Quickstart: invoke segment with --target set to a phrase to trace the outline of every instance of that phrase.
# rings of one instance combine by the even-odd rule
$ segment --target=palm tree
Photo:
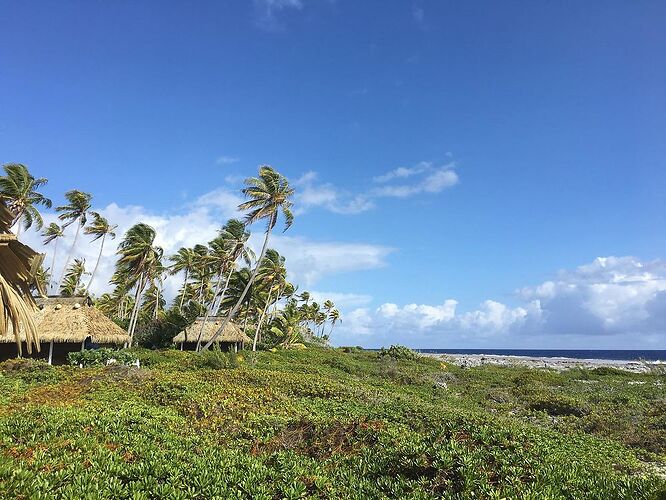
[[[275,299],[272,295],[274,290],[278,292],[286,278],[285,258],[279,254],[276,250],[269,249],[263,262],[262,262],[258,277],[260,282],[268,289],[265,303],[256,326],[253,344],[253,350],[255,352],[262,324],[272,298]]]
[[[61,287],[60,292],[61,296],[68,297],[79,295],[82,291],[80,288],[81,280],[84,274],[87,274],[85,270],[85,259],[74,259],[73,263],[68,269]]]
[[[213,311],[217,311],[222,303],[231,275],[234,270],[236,261],[241,259],[249,266],[255,257],[254,252],[247,246],[247,242],[250,236],[250,232],[246,230],[245,224],[237,219],[230,219],[222,228],[219,233],[219,237],[211,243],[211,248],[216,252],[214,245],[218,242],[222,244],[222,249],[226,252],[227,258],[226,266],[228,267],[227,273],[227,279],[221,294],[219,291],[219,285],[216,291],[216,298],[219,294],[218,304],[216,308],[214,303]]]
[[[325,324],[326,321],[330,316],[331,311],[333,310],[335,306],[333,302],[329,299],[324,302],[323,307],[325,311],[325,315],[322,322],[321,336],[325,335],[324,334]]]
[[[42,233],[42,237],[44,238],[43,243],[44,245],[48,245],[52,242],[54,242],[54,249],[52,257],[52,261],[51,266],[49,270],[49,286],[46,288],[47,290],[53,287],[53,283],[52,279],[54,275],[55,263],[58,245],[58,240],[64,237],[64,233],[63,229],[58,224],[54,223],[50,223],[44,230]]]
[[[172,276],[182,271],[186,272],[183,284],[183,291],[186,292],[189,277],[195,266],[196,256],[193,249],[182,247],[176,253],[168,258],[173,264],[169,267],[169,271]],[[182,292],[179,305],[179,309],[183,309],[183,304],[186,294]]]
[[[101,242],[98,257],[90,279],[86,288],[88,294],[95,276],[101,259],[106,237],[108,236],[112,239],[116,238],[115,230],[118,225],[111,225],[108,220],[96,212],[91,212],[93,219],[92,223],[83,229],[85,234],[94,235],[91,241],[95,241],[101,238]]]
[[[246,187],[241,191],[249,200],[239,205],[239,210],[250,210],[245,219],[246,226],[264,219],[267,223],[264,241],[257,263],[244,291],[239,300],[229,313],[218,330],[203,348],[205,350],[210,347],[219,335],[223,332],[227,325],[234,317],[241,305],[242,301],[250,288],[258,272],[265,255],[271,231],[277,223],[280,211],[285,219],[285,232],[293,222],[293,215],[290,209],[293,204],[289,199],[295,191],[290,187],[287,179],[269,166],[265,165],[260,167],[258,177],[246,179]]]
[[[61,212],[59,219],[63,221],[68,221],[63,224],[63,229],[67,227],[73,223],[77,222],[77,227],[74,240],[68,255],[60,278],[58,287],[60,287],[66,270],[75,248],[81,228],[86,224],[88,212],[91,206],[92,195],[87,193],[76,190],[71,190],[64,194],[69,203],[67,205],[56,207],[56,211]]]
[[[47,178],[34,178],[30,173],[25,165],[17,163],[10,163],[3,166],[6,175],[0,177],[0,194],[8,200],[7,207],[16,215],[11,223],[12,226],[22,220],[17,229],[19,235],[22,227],[27,230],[34,224],[40,229],[43,227],[43,219],[35,205],[41,205],[51,209],[52,201],[35,190],[48,183]]]
[[[273,322],[270,330],[280,339],[283,347],[287,348],[301,336],[301,327],[300,325],[303,320],[302,310],[297,306],[295,300],[290,300],[287,304],[284,309],[279,312]]]
[[[338,309],[336,308],[335,308],[330,311],[329,315],[329,319],[331,323],[331,327],[329,333],[329,339],[332,334],[333,329],[335,325],[339,320],[340,322],[340,314]]]
[[[135,288],[134,304],[128,328],[129,344],[131,346],[138,316],[142,293],[147,285],[157,274],[157,270],[162,268],[161,262],[163,254],[162,248],[153,245],[156,235],[155,230],[146,224],[140,223],[130,228],[119,245],[117,253],[120,257],[116,264],[116,270],[112,278],[112,282],[129,290]]]

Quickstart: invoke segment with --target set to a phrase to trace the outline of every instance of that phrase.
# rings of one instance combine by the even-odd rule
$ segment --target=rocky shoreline
[[[666,371],[666,363],[657,361],[636,361],[568,358],[562,357],[536,357],[505,355],[474,354],[420,353],[424,356],[432,357],[461,367],[473,367],[485,365],[512,366],[520,366],[538,369],[539,368],[552,369],[560,371],[577,368],[590,369],[605,367],[609,367],[629,371],[635,373],[648,373],[656,371]]]

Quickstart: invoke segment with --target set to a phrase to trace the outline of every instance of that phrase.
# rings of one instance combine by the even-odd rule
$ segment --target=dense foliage
[[[663,376],[586,371],[556,372],[515,368],[456,368],[432,359],[399,360],[371,352],[312,349],[237,354],[133,350],[143,368],[117,366],[84,368],[51,367],[39,362],[13,361],[0,364],[0,498],[299,498],[305,496],[328,498],[568,498],[625,499],[659,498],[666,493],[664,480],[655,473],[666,458],[665,381]]]

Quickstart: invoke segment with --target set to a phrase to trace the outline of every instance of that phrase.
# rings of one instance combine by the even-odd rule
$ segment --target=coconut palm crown
[[[35,178],[24,164],[16,163],[9,163],[2,166],[6,175],[0,175],[0,196],[7,198],[7,206],[15,215],[12,226],[21,220],[17,231],[20,232],[21,227],[27,230],[34,224],[40,230],[43,226],[43,219],[36,206],[41,205],[50,209],[52,205],[51,201],[36,190],[47,184],[48,180],[44,178]]]

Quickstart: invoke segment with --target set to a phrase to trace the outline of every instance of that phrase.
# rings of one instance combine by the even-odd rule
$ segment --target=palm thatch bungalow
[[[236,324],[229,322],[224,331],[216,340],[216,342],[222,350],[231,350],[236,351],[243,348],[246,343],[251,343],[251,339],[240,330]],[[204,318],[199,317],[189,326],[185,330],[181,332],[173,339],[174,343],[179,344],[181,350],[196,350],[198,337],[200,333]],[[225,318],[221,317],[209,317],[206,323],[200,340],[203,345],[210,340],[220,327]]]
[[[39,335],[41,345],[40,354],[33,353],[32,357],[45,359],[50,363],[65,363],[68,353],[94,347],[117,347],[129,342],[129,337],[126,332],[93,306],[91,300],[86,297],[63,297],[36,298],[37,307],[33,314],[34,323]],[[0,359],[7,359],[21,354],[14,343],[13,331],[0,336]],[[25,335],[21,332],[21,343],[25,342]]]
[[[40,268],[44,258],[44,254],[39,254],[26,245],[18,241],[11,230],[17,216],[7,206],[4,199],[0,196],[0,335],[6,336],[9,332],[16,332],[11,341],[16,343],[19,354],[23,351],[18,332],[22,331],[28,353],[32,353],[33,344],[38,351],[40,347],[37,331],[32,316],[35,304],[31,294],[31,288],[36,288],[39,293],[43,293],[35,277],[37,272]]]

